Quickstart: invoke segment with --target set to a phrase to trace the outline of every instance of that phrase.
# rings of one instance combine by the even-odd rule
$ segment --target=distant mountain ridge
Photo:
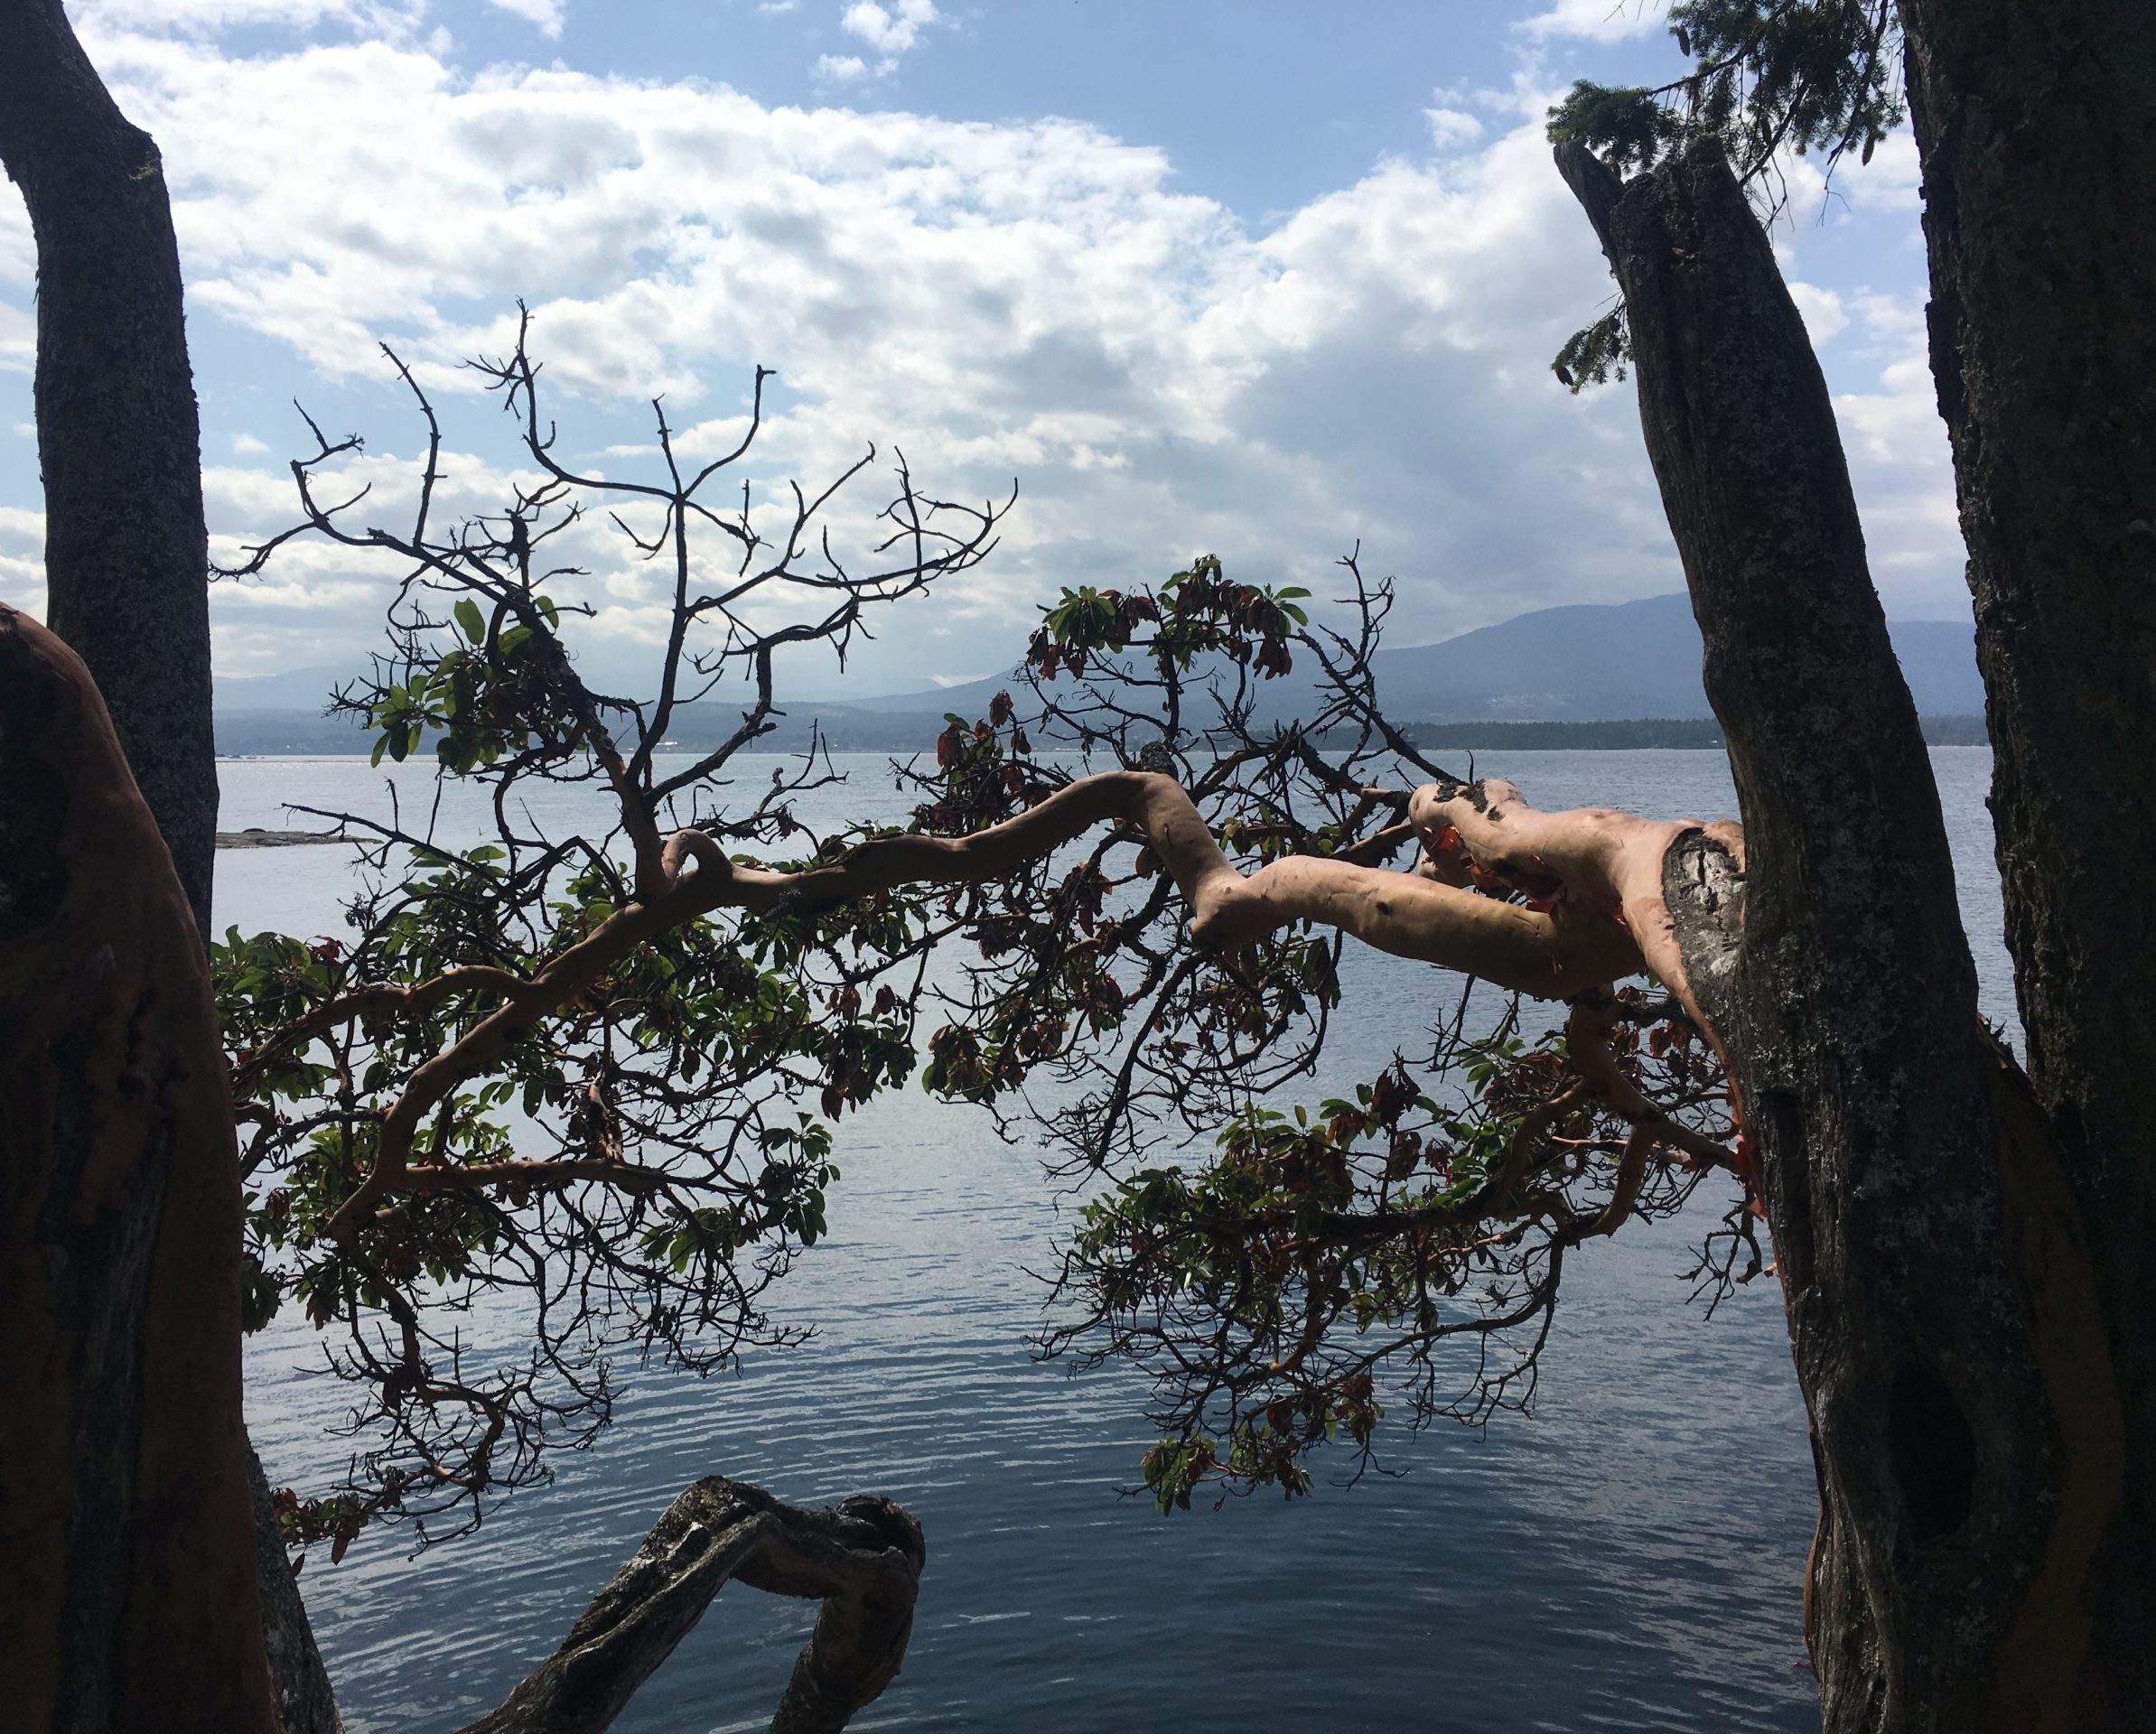
[[[1372,661],[1379,698],[1388,716],[1400,722],[1442,722],[1488,720],[1579,722],[1710,716],[1700,675],[1703,647],[1686,596],[1681,592],[1618,604],[1572,604],[1539,610],[1430,645],[1380,649]],[[1974,659],[1973,624],[1946,621],[1890,622],[1890,634],[1920,715],[1974,715],[1983,710],[1983,692]],[[876,712],[978,714],[1008,678],[992,677],[929,694],[866,699],[845,708]],[[1316,689],[1300,668],[1265,689],[1265,715],[1286,717],[1309,702]]]
[[[1391,719],[1405,725],[1470,722],[1589,722],[1710,717],[1701,681],[1702,642],[1684,593],[1616,604],[1573,604],[1539,610],[1431,645],[1378,650],[1373,663],[1381,704]],[[220,746],[229,752],[349,751],[358,731],[319,715],[330,688],[347,676],[329,667],[217,682]],[[835,747],[919,746],[923,724],[948,711],[970,717],[985,714],[993,695],[1014,684],[1007,674],[947,688],[861,698],[789,700],[789,716],[766,744],[778,749],[806,740],[811,722],[819,722]],[[1890,631],[1920,716],[1981,715],[1985,699],[1974,660],[1973,627],[1964,621],[1890,622]],[[672,733],[686,747],[722,739],[738,718],[739,704],[715,698],[678,713]],[[1277,722],[1308,712],[1316,692],[1307,668],[1262,687],[1260,719]]]

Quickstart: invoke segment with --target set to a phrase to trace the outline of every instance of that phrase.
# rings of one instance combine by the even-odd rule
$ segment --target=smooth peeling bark
[[[828,1509],[792,1507],[751,1485],[711,1476],[689,1487],[665,1512],[639,1549],[593,1599],[555,1654],[524,1680],[499,1708],[467,1726],[460,1734],[600,1734],[695,1625],[719,1590],[734,1580],[766,1592],[821,1600],[822,1606],[771,1725],[774,1734],[837,1734],[897,1676],[909,1641],[918,1582],[927,1555],[919,1525],[904,1508],[882,1496],[854,1496]]]
[[[1409,873],[1302,856],[1274,862],[1246,877],[1231,863],[1182,787],[1161,774],[1119,770],[1077,780],[1023,814],[965,838],[897,835],[866,842],[828,865],[787,873],[733,862],[716,840],[695,830],[676,833],[655,865],[653,900],[627,906],[527,981],[495,971],[454,971],[456,989],[499,993],[503,1002],[418,1068],[380,1122],[372,1167],[328,1226],[346,1244],[393,1193],[470,1183],[453,1170],[431,1170],[410,1162],[418,1128],[459,1086],[499,1063],[519,1036],[557,1012],[647,939],[722,908],[767,910],[790,900],[809,909],[828,907],[905,885],[975,883],[1006,876],[1103,824],[1119,826],[1147,847],[1177,883],[1190,910],[1192,937],[1201,946],[1232,950],[1303,919],[1336,927],[1387,953],[1461,971],[1545,999],[1561,999],[1639,971],[1643,958],[1632,934],[1589,894],[1540,911]],[[338,1002],[336,1015],[358,1016],[361,1010],[439,1002],[448,977],[406,989],[365,987]],[[526,1185],[594,1178],[573,1163],[518,1164]],[[1551,816],[1591,826],[1612,816]]]
[[[241,1419],[239,1285],[241,1207],[231,1115],[206,967],[184,894],[82,661],[51,632],[0,607],[0,1645],[9,1726],[27,1729],[199,1729],[239,1734],[276,1729],[262,1628]]]
[[[1952,449],[1994,760],[1993,799],[2010,948],[2036,1096],[2061,1145],[2084,1235],[2095,1251],[2097,1303],[2124,1402],[2126,1499],[2111,1524],[2088,1605],[2098,1622],[2100,1692],[2121,1726],[2156,1726],[2156,1284],[2148,1281],[2148,1249],[2156,1229],[2156,1133],[2144,1101],[2156,1060],[2156,900],[2149,887],[2156,844],[2156,9],[2140,0],[2051,0],[2042,6],[1902,0],[1909,97],[1922,166],[1932,369]]]
[[[2062,1169],[2002,1132],[1997,1104],[2027,1088],[1983,1039],[1935,786],[1875,596],[1827,391],[1765,237],[1717,149],[1701,144],[1627,185],[1577,147],[1559,147],[1559,165],[1599,233],[1627,302],[1644,431],[1705,644],[1705,688],[1727,737],[1749,849],[1742,875],[1703,838],[1669,852],[1663,886],[1692,986],[1730,1058],[1760,1158],[1798,1376],[1812,1422],[1823,1506],[1807,1610],[1828,1729],[1961,1729],[2071,1724],[2016,1720],[2036,1704],[2047,1718],[2069,1714],[2088,1645],[2025,1643],[2030,1627],[2071,1635],[2061,1604],[2087,1591],[2086,1507],[2116,1503],[2117,1480],[2099,1438],[2108,1365],[2078,1352],[2073,1376],[2056,1371],[2088,1274],[2086,1246],[2070,1235],[2029,1235],[2027,1212],[2057,1191]],[[2081,1512],[2062,1552],[2060,1513]]]
[[[1725,820],[1710,825],[1689,819],[1649,819],[1609,807],[1544,812],[1531,806],[1515,784],[1491,778],[1472,785],[1425,785],[1411,799],[1410,815],[1433,857],[1442,852],[1441,837],[1449,827],[1473,862],[1519,885],[1552,884],[1563,894],[1559,906],[1573,919],[1618,928],[1626,936],[1632,954],[1630,965],[1602,980],[1649,968],[1675,993],[1702,1029],[1712,1033],[1712,1024],[1694,998],[1685,956],[1665,893],[1666,861],[1679,841],[1695,834],[1713,837],[1741,862],[1742,833]]]

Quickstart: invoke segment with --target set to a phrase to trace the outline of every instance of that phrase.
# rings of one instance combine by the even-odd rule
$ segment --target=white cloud
[[[1849,322],[1839,297],[1834,292],[1799,280],[1789,279],[1787,287],[1803,320],[1808,335],[1815,347],[1826,343],[1845,329]]]
[[[0,506],[0,601],[42,620],[45,604],[44,549],[44,516],[41,510]]]
[[[232,451],[238,455],[266,455],[271,451],[266,443],[251,434],[242,433],[234,436],[231,442]]]
[[[35,317],[27,308],[0,302],[0,370],[27,373],[34,367],[36,327]]]
[[[840,26],[888,60],[894,60],[912,49],[921,30],[939,18],[933,0],[891,0],[888,5],[877,0],[856,0],[843,12]]]
[[[285,347],[292,391],[309,396],[309,375],[378,378],[378,338],[392,338],[441,405],[451,440],[466,448],[498,424],[460,359],[505,349],[523,294],[567,442],[579,420],[665,393],[685,452],[713,453],[737,436],[750,364],[781,369],[753,471],[761,482],[826,481],[875,437],[946,498],[999,497],[1017,474],[1022,500],[995,557],[929,608],[902,611],[864,656],[871,677],[985,672],[1015,655],[1040,604],[1064,583],[1142,582],[1208,548],[1250,575],[1338,594],[1332,558],[1362,538],[1367,571],[1402,574],[1395,642],[1423,642],[1543,604],[1654,594],[1680,583],[1627,387],[1574,400],[1551,380],[1546,359],[1608,293],[1592,235],[1551,168],[1537,89],[1491,99],[1487,137],[1456,123],[1442,161],[1394,160],[1264,228],[1184,190],[1165,154],[1065,119],[988,123],[763,106],[727,88],[514,68],[463,76],[409,39],[229,60],[191,39],[108,33],[94,51],[126,110],[158,136],[171,173],[194,322],[221,322]],[[323,641],[360,648],[376,640],[386,574],[321,548],[279,559],[262,586],[218,588],[219,652],[228,667],[266,659],[297,620]],[[624,654],[656,635],[662,598],[600,522],[574,548],[591,571],[597,641]],[[212,527],[226,553],[291,520],[289,479],[238,465],[211,472]],[[497,453],[462,456],[444,506],[490,509],[510,474]],[[1926,548],[1934,472],[1866,460],[1865,475],[1923,498],[1898,549]],[[652,461],[642,415],[583,436],[623,477]],[[864,476],[843,503],[837,545],[863,546],[880,482]],[[1823,292],[1806,317],[1847,302],[1870,343],[1886,340],[1863,304]],[[390,510],[394,464],[364,471]],[[407,434],[397,425],[366,427],[373,453]],[[306,140],[306,169],[264,140]]]
[[[1666,0],[1555,0],[1549,9],[1523,23],[1520,29],[1533,38],[1582,37],[1604,43],[1639,35],[1662,25],[1666,11]]]
[[[331,23],[390,40],[406,40],[416,31],[426,11],[426,0],[79,0],[70,8],[79,32],[86,35],[115,29],[204,37],[239,28],[279,26],[299,34]],[[524,0],[525,4],[545,4],[546,0]]]
[[[1860,293],[1853,296],[1862,354],[1878,367],[1875,389],[1837,393],[1834,400],[1862,513],[1872,574],[1890,599],[1890,613],[1907,618],[1960,618],[1968,608],[1950,453],[1928,364],[1922,296]]]
[[[1920,164],[1913,133],[1905,127],[1881,141],[1868,164],[1853,154],[1844,156],[1835,169],[1833,187],[1857,210],[1914,214],[1920,206]]]
[[[490,5],[521,18],[533,24],[548,39],[558,39],[563,32],[565,12],[565,0],[490,0]]]
[[[1470,144],[1481,137],[1485,130],[1483,124],[1477,117],[1461,109],[1446,107],[1433,107],[1424,111],[1434,144],[1442,151]]]
[[[862,57],[855,55],[835,56],[828,53],[819,56],[812,70],[817,78],[836,82],[853,82],[864,78],[870,71],[868,64]]]

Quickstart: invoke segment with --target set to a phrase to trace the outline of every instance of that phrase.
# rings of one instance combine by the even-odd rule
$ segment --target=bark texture
[[[1665,874],[1692,982],[1729,1055],[1763,1169],[1796,1363],[1813,1425],[1823,1511],[1807,1608],[1827,1727],[1832,1730],[2067,1728],[2088,1636],[2072,1618],[2090,1570],[2090,1515],[2117,1503],[2115,1399],[2108,1361],[2077,1337],[2089,1319],[2090,1258],[2067,1210],[2058,1152],[2015,1112],[2027,1085],[1983,1035],[1934,781],[1873,589],[1826,388],[1763,234],[1717,148],[1699,144],[1627,186],[1580,149],[1561,147],[1559,164],[1595,224],[1627,300],[1644,430],[1705,643],[1705,688],[1728,738],[1750,857],[1741,876],[1705,837],[1669,852]]]
[[[634,1555],[596,1597],[553,1656],[526,1679],[499,1708],[468,1726],[461,1734],[595,1734],[611,1724],[638,1688],[691,1630],[723,1584],[735,1580],[772,1593],[822,1599],[823,1607],[772,1723],[773,1734],[836,1734],[897,1675],[908,1641],[925,1548],[919,1526],[903,1508],[880,1496],[854,1496],[828,1509],[788,1506],[761,1488],[713,1476],[695,1483],[673,1502]]]
[[[233,1125],[203,954],[173,866],[83,664],[54,634],[0,607],[0,1676],[7,1681],[9,1726],[39,1730],[182,1729],[268,1734],[276,1728],[260,1617],[241,1418],[238,1295],[240,1204]]]
[[[198,927],[207,934],[217,801],[198,414],[185,343],[180,269],[162,161],[153,139],[121,115],[74,37],[59,0],[0,0],[0,158],[28,205],[38,256],[35,406],[46,513],[47,624],[82,657],[103,694],[139,788],[166,840]]]
[[[1922,158],[1933,370],[1952,445],[1994,758],[1994,805],[2008,929],[2035,1094],[2062,1150],[2084,1234],[2096,1250],[2098,1302],[2124,1406],[2125,1502],[2110,1523],[2088,1602],[2098,1628],[2089,1712],[2122,1728],[2156,1726],[2156,1655],[2146,1641],[2156,1602],[2156,1290],[2145,1274],[2156,1216],[2156,1135],[2142,1101],[2156,1059],[2156,900],[2147,891],[2156,822],[2156,10],[2142,0],[2051,0],[2042,6],[1902,0],[1910,105]]]
[[[0,161],[25,197],[39,259],[35,408],[47,523],[48,625],[80,655],[96,679],[140,792],[163,835],[199,934],[209,935],[217,805],[199,423],[185,343],[182,281],[162,162],[154,141],[120,113],[74,37],[59,0],[0,0]],[[267,1640],[289,1734],[332,1734],[339,1725],[326,1674],[274,1524],[258,1536]],[[254,1507],[267,1521],[266,1487]]]

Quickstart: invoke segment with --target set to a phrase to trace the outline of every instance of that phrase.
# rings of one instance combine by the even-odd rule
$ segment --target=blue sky
[[[354,466],[387,510],[407,486],[415,431],[374,349],[385,338],[415,363],[443,412],[453,508],[487,510],[519,471],[493,405],[454,364],[502,344],[518,295],[530,302],[566,450],[612,476],[649,464],[653,394],[697,450],[734,432],[753,363],[779,368],[774,416],[751,468],[760,488],[829,480],[872,438],[947,496],[1022,490],[1002,549],[938,597],[897,610],[841,688],[861,695],[1005,667],[1060,584],[1139,583],[1210,549],[1243,575],[1337,591],[1331,561],[1360,538],[1367,570],[1399,580],[1393,643],[1427,642],[1540,605],[1655,595],[1680,584],[1626,385],[1575,400],[1546,371],[1556,344],[1608,302],[1608,274],[1541,141],[1542,112],[1572,79],[1665,77],[1676,62],[1657,5],[1589,0],[1316,6],[1268,0],[81,0],[70,13],[123,107],[161,142],[181,237],[213,539],[224,554],[293,516],[284,459],[301,449],[295,396],[333,433],[363,432],[369,455]],[[1900,137],[1828,191],[1799,163],[1777,240],[1834,389],[1882,594],[1896,618],[1966,618],[1948,469],[1922,358],[1923,275],[1913,148]],[[352,666],[375,641],[394,571],[299,546],[258,580],[212,592],[220,674]],[[0,212],[0,599],[38,608],[42,533],[31,409],[33,247],[12,190]],[[597,610],[580,650],[609,672],[637,667],[662,621],[655,574],[595,521],[576,547]],[[859,539],[882,496],[864,475],[834,529]],[[832,669],[800,666],[791,685],[830,691]]]

